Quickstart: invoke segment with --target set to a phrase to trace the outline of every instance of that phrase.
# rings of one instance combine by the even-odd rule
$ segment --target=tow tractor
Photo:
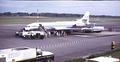
[[[35,39],[36,38],[44,39],[45,35],[45,32],[43,31],[41,31],[37,29],[32,29],[30,30],[22,30],[18,32],[15,33],[15,35],[20,37],[27,38]]]
[[[34,48],[24,47],[19,47],[17,48],[13,48],[0,50],[0,62],[40,62],[38,61],[43,62],[50,62],[54,61],[54,54],[52,52],[46,51],[42,51],[38,48]]]

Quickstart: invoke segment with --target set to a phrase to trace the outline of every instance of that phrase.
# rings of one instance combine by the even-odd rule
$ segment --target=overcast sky
[[[37,12],[37,8],[39,11],[39,13],[47,13],[45,12],[54,13],[66,13],[79,14],[83,14],[87,11],[91,12],[90,13],[90,14],[95,15],[109,15],[116,16],[120,16],[120,1],[13,1],[1,0],[0,5],[0,12],[29,12],[27,13]]]

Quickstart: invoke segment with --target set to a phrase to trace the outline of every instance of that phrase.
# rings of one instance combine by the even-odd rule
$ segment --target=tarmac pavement
[[[91,33],[83,34],[85,33],[78,35],[72,35],[61,37],[52,37],[41,40],[42,39],[26,39],[20,38],[15,36],[15,32],[23,28],[26,24],[9,24],[3,25],[5,24],[0,25],[0,49],[12,48],[17,47],[21,47],[25,46],[30,47],[40,47],[42,51],[43,50],[50,51],[54,53],[55,55],[55,61],[53,62],[63,62],[68,59],[72,58],[81,57],[85,57],[89,55],[94,53],[103,52],[109,50],[111,50],[111,42],[114,41],[115,41],[116,45],[115,47],[118,48],[120,48],[120,30],[119,32],[120,28],[120,22],[118,25],[118,21],[117,23],[107,23],[109,24],[105,23],[99,23],[99,25],[101,24],[105,26],[105,27],[109,27],[110,25],[114,26],[117,31],[109,32],[105,32],[107,31],[100,33]]]

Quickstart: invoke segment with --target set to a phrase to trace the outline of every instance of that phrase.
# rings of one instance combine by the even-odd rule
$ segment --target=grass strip
[[[112,54],[120,51],[120,49],[114,49],[116,50],[112,50],[101,53],[93,54],[86,58],[89,59],[102,56],[108,56]]]
[[[87,60],[83,58],[76,58],[74,59],[67,60],[64,62],[85,62]]]
[[[102,56],[110,56],[120,59],[119,55],[120,53],[120,49],[114,49],[116,50],[112,50],[100,53],[94,54],[91,55],[85,58],[76,58],[64,61],[65,62],[86,62],[86,59],[89,59]]]

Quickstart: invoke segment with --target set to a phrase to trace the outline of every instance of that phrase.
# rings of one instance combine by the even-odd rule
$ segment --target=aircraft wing
[[[80,30],[82,28],[78,28],[66,27],[54,27],[51,29],[58,30]]]

